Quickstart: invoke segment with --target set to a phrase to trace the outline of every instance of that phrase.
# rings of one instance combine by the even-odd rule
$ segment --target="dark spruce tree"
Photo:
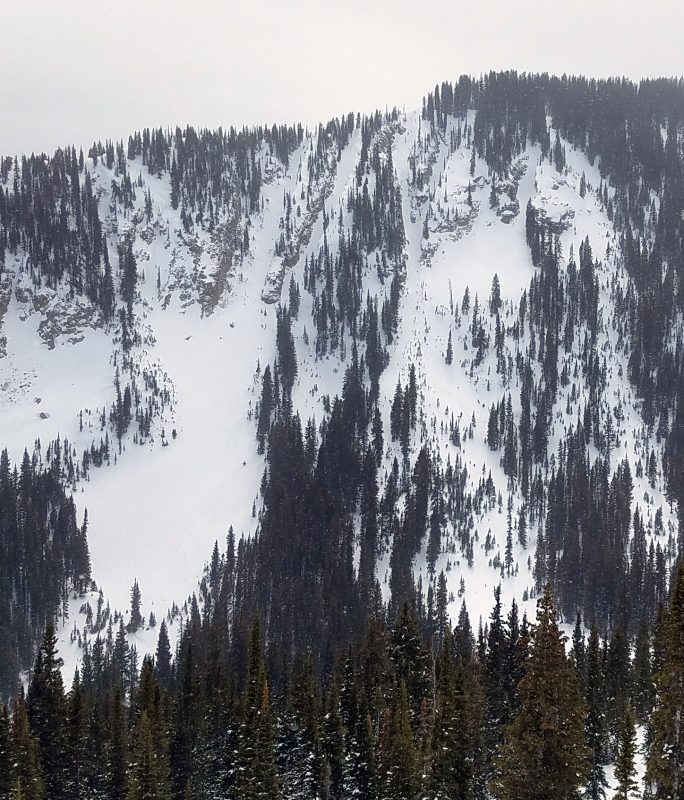
[[[681,734],[682,716],[684,712],[684,568],[680,562],[677,568],[670,606],[662,625],[662,660],[655,674],[656,703],[649,725],[649,748],[646,766],[646,785],[651,796],[656,800],[680,796],[684,789],[684,738]]]
[[[36,737],[40,750],[41,770],[47,796],[56,800],[72,796],[69,789],[69,775],[72,765],[66,762],[67,709],[61,670],[63,662],[57,653],[57,640],[52,623],[48,623],[42,645],[39,650],[34,671],[27,696],[27,708],[31,729]]]
[[[558,627],[550,583],[538,603],[538,613],[524,675],[520,683],[520,710],[505,731],[504,741],[499,753],[497,774],[490,784],[493,794],[503,800],[547,800],[551,797],[561,800],[569,800],[576,796],[587,775],[587,751],[584,735],[585,708],[576,672],[566,654],[563,638]]]

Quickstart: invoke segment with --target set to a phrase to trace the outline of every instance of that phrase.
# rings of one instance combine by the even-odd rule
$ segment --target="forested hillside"
[[[0,693],[10,702],[0,721],[0,797],[61,798],[533,798],[678,797],[684,596],[681,505],[684,488],[684,306],[684,83],[679,80],[600,80],[507,72],[443,83],[425,97],[420,111],[345,115],[311,131],[300,126],[210,131],[149,129],[90,149],[0,161],[0,379],[7,445],[0,471],[0,610],[8,633],[0,650]],[[19,671],[34,665],[25,693],[18,686]]]

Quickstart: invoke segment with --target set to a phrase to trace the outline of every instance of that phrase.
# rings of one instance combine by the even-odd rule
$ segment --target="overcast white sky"
[[[680,0],[412,0],[63,0],[0,0],[0,153],[51,150],[63,143],[90,144],[95,138],[120,137],[142,127],[191,124],[208,126],[299,120],[311,124],[351,110],[370,110],[387,105],[418,107],[423,94],[437,82],[496,69],[581,73],[599,76],[622,74],[637,79],[645,75],[684,75],[684,11]]]

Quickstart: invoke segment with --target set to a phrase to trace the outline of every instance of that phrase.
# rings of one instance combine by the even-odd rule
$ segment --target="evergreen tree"
[[[587,714],[585,724],[585,732],[588,749],[589,773],[586,795],[589,800],[603,800],[607,786],[607,782],[604,769],[606,736],[605,723],[605,695],[601,648],[597,628],[594,623],[591,629],[586,652],[586,698]]]
[[[618,731],[618,747],[615,768],[615,776],[617,783],[617,791],[614,795],[615,800],[633,800],[637,795],[638,786],[634,779],[635,771],[636,738],[634,713],[631,708],[627,705],[621,719]]]
[[[68,767],[65,761],[66,703],[61,671],[63,660],[57,656],[57,639],[52,622],[47,624],[43,642],[38,654],[34,671],[27,698],[27,708],[32,732],[36,735],[40,748],[41,769],[47,795],[52,800],[66,800],[69,796],[67,785]]]
[[[623,715],[631,693],[630,644],[626,629],[626,620],[625,615],[621,615],[612,630],[609,643],[604,675],[606,694],[606,710],[608,725],[611,730],[616,730]]]
[[[155,665],[159,682],[162,687],[168,687],[171,677],[171,661],[172,661],[169,637],[165,619],[161,622],[156,650]]]
[[[436,800],[453,800],[471,798],[475,796],[475,778],[474,759],[475,751],[474,720],[472,702],[466,684],[463,664],[454,662],[452,652],[452,638],[447,628],[438,664],[438,673],[434,729],[432,739],[432,756],[428,784],[430,797]]]
[[[275,766],[273,740],[273,726],[262,646],[262,637],[260,620],[258,615],[253,622],[250,641],[249,664],[242,725],[240,735],[238,762],[237,793],[241,800],[261,800],[266,798],[276,800],[281,796]]]
[[[393,702],[389,712],[386,751],[382,754],[383,768],[383,780],[380,795],[381,800],[416,800],[419,787],[419,776],[414,743],[411,728],[407,687],[402,679],[394,691]]]
[[[415,614],[409,601],[403,603],[393,634],[390,654],[398,681],[402,682],[408,698],[410,718],[415,725],[417,717],[422,702],[431,695],[431,674],[430,655],[422,644]]]
[[[509,698],[506,689],[506,671],[508,667],[508,653],[509,647],[501,611],[501,587],[499,583],[494,591],[495,605],[490,617],[484,671],[485,711],[485,726],[488,754],[494,754],[501,740],[503,728],[508,722],[510,718]]]
[[[167,726],[161,695],[151,659],[147,656],[143,662],[137,699],[136,716],[131,736],[130,763],[128,778],[127,800],[170,800],[171,796]]]
[[[382,462],[384,443],[382,416],[379,408],[377,405],[373,414],[372,431],[372,447],[375,458],[376,467],[379,467]]]
[[[445,358],[446,365],[451,365],[453,361],[453,354],[452,333],[451,329],[450,327],[447,346]]]
[[[262,382],[262,391],[258,417],[257,432],[257,438],[259,445],[259,453],[264,452],[266,436],[269,432],[273,410],[274,398],[274,390],[270,366],[266,365],[263,375]]]
[[[141,612],[141,594],[137,579],[135,579],[131,591],[131,600],[130,619],[127,628],[128,631],[134,633],[143,626],[143,618]]]
[[[500,281],[497,273],[495,273],[492,282],[489,301],[489,307],[490,313],[493,317],[500,311],[502,304]]]
[[[404,416],[403,409],[405,403],[403,390],[400,382],[398,379],[394,395],[390,416],[390,424],[391,436],[393,441],[399,438],[401,432],[402,420]]]
[[[138,277],[136,260],[133,250],[133,244],[130,236],[119,249],[119,262],[122,273],[121,282],[121,295],[123,300],[127,307],[129,322],[132,318],[132,310],[137,284]]]
[[[171,796],[169,785],[159,773],[157,761],[157,751],[153,726],[147,711],[141,712],[136,722],[133,740],[132,758],[128,791],[127,796],[128,800],[170,800]]]
[[[576,673],[565,652],[564,642],[558,627],[550,583],[538,604],[537,622],[533,634],[529,657],[525,666],[525,674],[520,684],[520,710],[507,729],[498,759],[498,774],[491,784],[492,793],[503,800],[568,800],[574,798],[586,775],[587,767],[584,728],[585,710]]]
[[[358,713],[350,750],[350,769],[357,786],[357,797],[371,800],[375,800],[378,796],[376,757],[376,744],[373,727],[365,691],[362,690],[358,709]]]
[[[88,784],[88,760],[95,754],[87,752],[86,731],[86,707],[84,694],[81,685],[79,671],[76,670],[71,690],[67,698],[66,741],[64,753],[68,764],[67,789],[68,796],[74,800],[88,800],[92,793],[92,788]]]
[[[314,789],[320,791],[321,786],[326,784],[331,800],[342,800],[345,796],[345,732],[340,709],[339,695],[336,681],[334,682],[329,697],[322,727],[322,747],[325,754],[325,770],[318,755],[319,750],[318,739],[318,719],[313,719],[310,727],[309,738],[312,742],[312,774]],[[310,700],[309,705],[315,708],[315,681],[311,680],[312,689],[308,692]],[[321,776],[323,772],[327,773],[326,780]]]
[[[498,196],[496,188],[496,181],[494,176],[492,176],[489,203],[490,201],[490,207],[494,208],[498,207],[499,202],[498,200]]]
[[[674,581],[670,608],[663,622],[662,638],[663,658],[662,664],[654,676],[656,691],[656,705],[650,722],[649,749],[646,768],[646,785],[654,800],[662,800],[681,797],[684,792],[684,687],[684,567],[680,561]]]
[[[171,721],[170,752],[173,795],[181,796],[191,778],[193,770],[193,746],[196,736],[195,714],[199,711],[196,696],[193,657],[194,649],[192,635],[189,635],[179,655],[179,671],[176,698],[170,713]]]
[[[652,712],[654,699],[653,682],[651,663],[651,638],[648,624],[642,618],[637,634],[634,650],[634,656],[632,664],[632,687],[635,713],[638,722],[644,724]]]
[[[7,707],[3,705],[0,709],[0,798],[4,799],[9,797],[12,786],[12,771],[13,765],[11,747],[10,728],[9,713]]]
[[[128,759],[127,746],[127,733],[125,713],[125,709],[123,704],[121,688],[117,685],[114,691],[111,710],[109,745],[107,755],[107,787],[111,800],[124,800],[127,795],[127,763]]]
[[[33,736],[30,730],[25,700],[22,692],[16,702],[13,710],[12,729],[12,757],[13,761],[12,778],[12,795],[16,798],[20,797],[26,800],[46,800],[46,796],[40,763],[40,746],[37,738]]]

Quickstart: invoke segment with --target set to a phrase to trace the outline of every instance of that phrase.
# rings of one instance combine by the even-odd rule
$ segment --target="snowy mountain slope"
[[[465,428],[474,417],[476,424],[472,441],[462,437],[464,458],[473,482],[491,471],[497,492],[503,494],[504,503],[475,521],[482,541],[491,529],[495,542],[490,556],[479,552],[474,568],[464,568],[462,555],[442,555],[440,562],[445,569],[451,563],[449,586],[455,596],[462,577],[466,588],[465,598],[471,611],[487,615],[494,587],[501,579],[499,568],[487,569],[493,556],[503,562],[506,537],[506,506],[507,480],[499,464],[499,453],[492,453],[485,443],[489,405],[500,398],[504,390],[511,391],[516,417],[519,412],[519,384],[504,382],[496,374],[493,354],[471,372],[473,347],[469,347],[466,321],[457,326],[449,312],[449,289],[458,305],[466,287],[486,303],[495,273],[499,276],[506,319],[516,319],[520,297],[534,271],[524,237],[524,213],[505,224],[489,207],[489,181],[479,168],[471,182],[481,184],[472,194],[477,213],[470,232],[454,243],[452,234],[433,233],[430,222],[430,257],[412,250],[407,271],[412,275],[403,307],[399,369],[405,375],[410,363],[417,365],[426,418],[422,435],[440,452],[443,463],[457,454],[441,427],[453,413]],[[527,152],[526,169],[518,188],[518,202],[523,210],[529,198],[549,219],[570,221],[560,240],[564,255],[577,250],[586,236],[601,259],[607,246],[613,247],[613,256],[605,259],[600,278],[605,329],[597,345],[608,361],[608,385],[605,396],[611,407],[605,411],[614,415],[620,410],[621,422],[615,421],[617,441],[613,465],[624,455],[633,463],[646,459],[651,448],[659,449],[656,441],[645,434],[638,403],[627,378],[627,356],[617,350],[609,282],[620,269],[619,252],[611,225],[592,192],[580,198],[580,179],[583,172],[596,187],[600,181],[598,173],[580,152],[570,152],[567,176],[561,178],[551,165],[537,166],[539,152],[533,147]],[[586,391],[580,380],[576,399],[567,404],[573,385],[560,389],[553,415],[555,421],[548,453],[554,453],[563,434],[576,422]],[[503,597],[520,599],[524,590],[534,589],[529,564],[534,565],[534,544],[526,550],[516,546],[514,557],[521,572],[503,583]],[[457,202],[469,181],[467,152],[460,151],[448,159],[440,179]],[[659,482],[657,491],[653,491],[644,477],[636,479],[634,497],[651,520],[655,510],[663,507],[672,533],[674,524]],[[390,404],[395,377],[392,373],[393,360],[384,377],[386,402]],[[454,336],[453,366],[449,367],[443,362],[450,328]],[[577,350],[562,357],[571,372],[582,356]],[[407,237],[415,243],[421,238],[419,217]],[[517,349],[508,345],[508,352],[515,362]],[[521,499],[514,496],[514,520]],[[517,348],[524,351],[524,340]],[[433,177],[433,189],[439,178]]]
[[[275,255],[283,190],[308,179],[306,156],[312,137],[292,157],[292,172],[286,172],[267,152],[263,154],[262,212],[254,220],[250,255],[240,263],[231,263],[217,280],[227,253],[216,235],[203,232],[189,237],[169,201],[169,180],[145,174],[144,187],[152,201],[154,219],[143,222],[144,199],[140,190],[134,207],[123,216],[114,209],[107,187],[112,176],[102,163],[88,166],[109,231],[110,246],[133,234],[140,281],[136,307],[144,341],[132,351],[136,369],[153,373],[172,399],[154,421],[152,434],[142,445],[132,432],[123,437],[120,453],[112,452],[111,465],[89,471],[87,480],[76,481],[79,511],[88,511],[93,575],[114,609],[127,609],[132,582],[137,578],[142,588],[145,613],[154,611],[158,617],[193,590],[215,540],[223,546],[230,524],[240,536],[254,533],[252,505],[257,498],[264,460],[256,455],[252,417],[260,363],[271,357],[275,335],[275,307],[262,299],[276,274],[282,273],[282,258]],[[93,326],[74,323],[75,334],[68,337],[64,323],[51,349],[39,333],[48,313],[23,274],[21,259],[9,260],[9,303],[2,323],[8,354],[0,362],[3,409],[0,434],[14,461],[20,459],[23,449],[39,438],[44,445],[60,437],[69,441],[76,457],[108,431],[100,418],[114,402],[114,365],[122,356],[115,326],[104,327],[96,315]],[[69,320],[75,318],[81,302],[64,286],[44,293],[52,304],[61,303]],[[327,188],[336,175],[334,158],[330,176],[316,182],[309,224],[316,226]],[[350,146],[341,167],[351,172],[354,148]],[[68,622],[66,633],[81,627],[82,617]],[[75,600],[71,605],[72,617],[82,604]],[[128,168],[133,175],[138,168],[132,159]]]
[[[424,147],[419,114],[405,118],[391,145],[398,184],[402,188],[406,231],[406,281],[401,303],[400,325],[381,383],[380,407],[384,409],[385,442],[390,441],[389,414],[397,379],[406,384],[410,365],[416,366],[422,411],[420,429],[413,442],[413,453],[425,442],[444,467],[461,455],[472,491],[491,472],[496,494],[488,509],[473,520],[480,544],[472,566],[468,566],[453,530],[436,568],[447,571],[452,618],[456,617],[463,596],[474,619],[489,615],[494,587],[502,581],[505,602],[530,596],[526,611],[533,616],[535,529],[528,531],[528,548],[514,544],[514,574],[503,580],[501,565],[506,541],[508,480],[500,464],[501,452],[492,452],[486,443],[489,406],[510,391],[516,417],[520,411],[520,384],[496,375],[496,358],[492,351],[482,364],[474,367],[468,317],[458,312],[465,289],[486,305],[495,273],[499,277],[506,326],[511,326],[518,317],[520,298],[535,272],[525,240],[525,212],[502,218],[501,207],[490,209],[491,184],[486,167],[478,158],[473,176],[469,175],[470,153],[465,147],[450,154],[446,139]],[[597,169],[579,151],[569,150],[567,172],[562,176],[548,163],[539,166],[540,150],[534,146],[517,162],[517,207],[524,209],[529,198],[542,217],[559,228],[563,254],[576,253],[587,236],[601,262],[600,283],[603,329],[596,348],[608,364],[602,414],[613,418],[615,441],[613,468],[627,457],[634,469],[638,462],[645,463],[651,450],[660,451],[660,444],[647,433],[640,414],[640,404],[627,377],[627,352],[618,347],[610,285],[621,276],[620,250],[611,224],[594,192],[579,195],[582,173],[595,189],[601,180]],[[303,419],[314,413],[320,419],[322,397],[341,392],[344,368],[333,355],[316,361],[313,345],[304,342],[309,316],[301,312],[296,339],[300,368],[295,400]],[[561,387],[552,414],[554,422],[548,453],[553,454],[565,433],[575,424],[589,393],[581,378]],[[676,519],[663,493],[662,475],[651,486],[646,475],[635,478],[633,507],[639,506],[651,526],[656,509],[664,511],[665,527],[672,537]],[[420,152],[433,173],[424,191],[415,191],[411,185],[411,158]],[[581,340],[571,352],[562,355],[559,371],[566,365],[570,374],[582,363]],[[529,337],[515,343],[509,338],[505,349],[509,363],[529,346]],[[462,444],[458,448],[451,442],[449,420],[460,423]],[[518,488],[510,492],[514,522],[523,501]],[[377,573],[386,590],[389,578],[388,552]],[[383,467],[386,475],[399,448],[388,445]],[[369,275],[365,284],[381,298],[387,290]],[[453,337],[453,365],[444,364],[450,330]],[[416,570],[428,581],[427,566],[418,559]],[[312,238],[311,255],[322,245],[322,236]],[[422,227],[428,213],[429,240],[424,238]],[[493,320],[487,320],[489,337],[494,340]],[[343,199],[333,194],[330,203],[331,209]],[[294,279],[303,281],[301,260]],[[471,439],[463,433],[474,422]],[[466,201],[470,184],[473,208]]]
[[[111,199],[111,171],[87,161],[114,257],[116,242],[132,237],[139,277],[136,311],[140,342],[131,350],[132,370],[141,382],[154,378],[166,393],[143,445],[132,429],[123,437],[120,454],[112,442],[112,463],[75,482],[79,511],[87,509],[93,576],[115,609],[126,609],[134,578],[141,584],[144,612],[159,617],[193,591],[215,540],[222,546],[230,524],[243,537],[255,532],[264,461],[256,449],[255,422],[263,368],[276,357],[276,298],[285,296],[290,278],[304,287],[306,261],[326,248],[335,253],[345,232],[348,193],[359,181],[355,173],[364,145],[358,128],[338,156],[330,150],[324,171],[315,173],[310,157],[322,133],[308,134],[285,166],[264,149],[257,155],[263,177],[260,209],[250,217],[250,252],[240,259],[232,241],[245,221],[239,208],[229,207],[215,230],[184,231],[180,211],[171,207],[169,178],[144,173],[137,159],[130,159],[127,170],[141,182],[133,207],[122,213]],[[463,596],[474,620],[488,615],[494,586],[502,582],[505,601],[532,593],[536,528],[529,529],[527,549],[514,543],[512,576],[502,578],[509,494],[514,521],[523,502],[518,486],[510,486],[499,453],[485,443],[490,405],[510,391],[515,415],[521,411],[518,377],[501,379],[492,346],[482,363],[474,365],[469,316],[461,307],[466,286],[472,303],[478,297],[489,339],[494,340],[494,320],[486,309],[495,273],[500,280],[503,325],[510,329],[519,316],[521,295],[535,273],[525,238],[525,207],[529,198],[540,215],[565,229],[560,238],[565,261],[587,236],[601,262],[600,283],[603,326],[596,348],[608,367],[604,414],[613,415],[615,431],[614,467],[623,453],[634,467],[660,445],[644,431],[637,400],[627,377],[627,354],[617,346],[610,287],[620,278],[620,252],[607,216],[594,191],[580,195],[581,174],[595,190],[600,176],[581,153],[568,149],[566,173],[561,176],[531,145],[517,163],[509,185],[498,186],[499,208],[490,208],[491,178],[479,157],[472,170],[468,146],[450,147],[451,134],[468,120],[451,120],[445,132],[430,130],[418,112],[386,124],[374,136],[386,165],[389,151],[401,197],[405,236],[400,321],[379,386],[386,447],[380,477],[388,475],[400,447],[391,441],[389,417],[397,379],[406,385],[410,365],[415,366],[420,398],[420,423],[411,443],[411,462],[424,443],[443,469],[460,459],[471,494],[491,472],[494,492],[472,519],[478,543],[469,567],[456,530],[448,528],[435,573],[445,569],[455,617]],[[66,286],[37,292],[23,273],[21,256],[9,267],[10,299],[2,321],[7,354],[0,362],[1,439],[17,460],[28,443],[67,438],[77,455],[104,435],[101,417],[115,400],[114,371],[121,362],[119,331],[82,307]],[[293,401],[302,418],[325,419],[326,400],[341,392],[348,353],[316,354],[313,296],[303,290],[299,316],[293,327],[298,365]],[[558,391],[549,455],[576,420],[588,395],[581,373]],[[649,522],[662,506],[667,531],[673,523],[659,474],[651,488],[646,474],[635,477],[634,496]],[[362,290],[382,302],[389,290],[372,252],[368,253]],[[506,336],[505,359],[510,364],[530,347],[529,331],[518,340]],[[571,373],[581,360],[581,340],[560,357]],[[377,575],[388,592],[389,547],[384,547]],[[423,553],[414,566],[425,582],[430,581]],[[285,195],[301,199],[302,208],[286,210]],[[451,420],[459,425],[461,445],[452,444]],[[444,363],[450,332],[453,346],[453,364]],[[141,648],[153,647],[155,636],[140,634]],[[375,175],[368,172],[368,191],[375,191]],[[152,214],[145,214],[148,192]]]

